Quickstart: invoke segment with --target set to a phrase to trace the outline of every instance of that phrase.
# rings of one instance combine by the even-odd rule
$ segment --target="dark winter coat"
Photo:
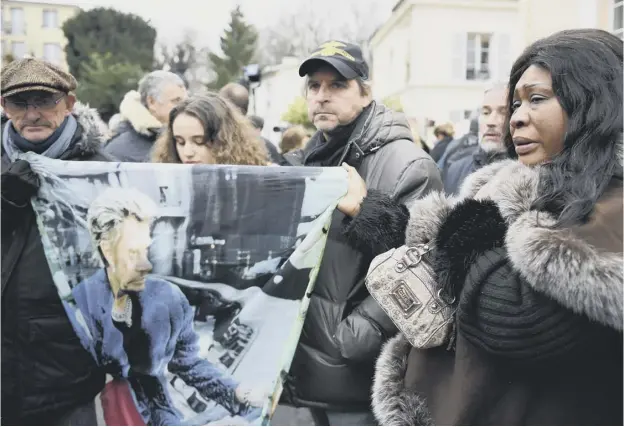
[[[446,149],[453,140],[452,136],[445,136],[441,141],[436,142],[433,148],[430,153],[431,156],[436,163],[441,159],[444,154]]]
[[[444,190],[447,195],[454,195],[458,193],[463,182],[470,174],[485,166],[507,158],[508,156],[506,150],[487,151],[479,145],[475,145],[469,150],[465,150],[463,156],[456,156],[460,158],[452,156],[446,160],[445,165],[441,172],[444,185]]]
[[[73,407],[91,401],[104,385],[104,374],[97,368],[94,360],[82,346],[69,321],[59,298],[44,252],[34,213],[28,198],[39,188],[37,178],[23,160],[10,164],[3,150],[2,157],[2,372],[2,417],[5,424],[24,422],[53,424]],[[94,110],[76,103],[73,113],[78,122],[78,128],[70,147],[61,160],[108,161],[113,159],[99,151],[106,138],[106,127]],[[6,122],[3,116],[3,128]]]
[[[375,361],[384,342],[396,333],[395,327],[367,291],[364,284],[364,278],[372,258],[370,251],[355,250],[348,242],[352,230],[344,215],[336,209],[333,219],[300,340],[285,387],[284,398],[297,405],[342,410],[365,410],[370,408],[370,391]],[[407,202],[417,199],[431,191],[442,189],[439,173],[433,160],[413,143],[410,128],[404,116],[391,110],[380,104],[372,103],[356,120],[344,141],[330,141],[340,149],[326,157],[333,159],[331,165],[338,166],[342,159],[357,169],[371,191],[377,190],[388,194],[396,200]],[[303,150],[298,150],[285,155],[290,164],[309,165],[312,159],[318,160],[318,132]]]
[[[120,106],[120,123],[110,130],[113,135],[109,142],[105,145],[105,151],[117,159],[124,162],[148,162],[153,145],[160,133],[162,125],[147,109],[141,102],[139,93],[134,90],[126,94]]]
[[[377,362],[373,392],[373,411],[382,425],[619,425],[623,422],[623,387],[622,330],[623,319],[622,222],[622,178],[620,170],[598,203],[589,223],[563,229],[551,228],[555,220],[550,213],[533,211],[531,207],[536,197],[539,170],[508,160],[485,167],[467,178],[458,198],[447,198],[440,194],[433,194],[411,205],[405,243],[411,245],[432,241],[437,249],[433,265],[440,285],[452,290],[458,298],[456,349],[449,351],[446,346],[427,350],[415,350],[400,333],[387,343]],[[381,207],[363,203],[361,212],[371,223],[395,218],[402,208],[388,203]]]
[[[478,131],[477,133],[469,133],[459,138],[454,140],[449,143],[440,159],[436,162],[438,166],[443,172],[448,162],[462,158],[474,152],[479,143]]]
[[[269,140],[267,138],[261,137],[262,140],[266,148],[268,155],[268,161],[275,164],[279,165],[283,164],[284,160],[282,156],[279,152],[276,146]]]

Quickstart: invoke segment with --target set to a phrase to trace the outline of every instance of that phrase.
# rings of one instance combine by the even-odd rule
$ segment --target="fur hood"
[[[108,127],[100,117],[96,109],[80,102],[76,102],[71,114],[75,117],[82,132],[80,138],[77,142],[77,147],[83,154],[87,155],[94,154],[99,151],[110,137]],[[0,114],[3,126],[8,120],[3,110],[0,107]]]
[[[623,324],[624,276],[622,245],[622,231],[623,205],[621,177],[612,179],[611,184],[597,204],[590,220],[587,224],[566,228],[553,228],[556,219],[548,213],[532,210],[531,206],[537,195],[539,167],[527,167],[514,160],[505,160],[487,166],[470,175],[465,181],[457,197],[447,197],[440,193],[432,193],[411,205],[405,244],[410,245],[435,241],[438,231],[451,211],[463,200],[472,199],[479,201],[490,200],[494,202],[508,226],[504,244],[511,265],[533,289],[547,295],[561,305],[594,321],[621,332]],[[374,413],[382,425],[425,425],[432,423],[422,397],[413,391],[406,389],[404,381],[411,346],[401,333],[386,343],[377,362],[372,396]]]
[[[379,425],[386,426],[424,426],[433,425],[433,421],[428,411],[425,398],[414,391],[406,388],[404,379],[406,374],[409,353],[412,347],[408,340],[400,333],[385,343],[377,362],[374,376],[372,394],[372,407],[375,418],[379,421]]]
[[[111,130],[114,135],[118,133],[118,126],[124,121],[128,122],[137,133],[148,137],[152,137],[160,131],[162,125],[149,111],[141,102],[141,98],[139,92],[135,91],[129,91],[124,97],[120,105],[120,112],[115,121],[111,121]]]
[[[99,151],[110,137],[109,131],[106,125],[95,108],[92,108],[85,104],[76,101],[72,113],[82,130],[82,136],[78,142],[78,146],[83,153],[88,154],[94,154]]]

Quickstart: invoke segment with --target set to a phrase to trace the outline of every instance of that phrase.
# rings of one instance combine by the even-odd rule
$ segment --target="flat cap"
[[[60,92],[67,93],[75,90],[77,86],[77,81],[72,75],[64,71],[58,67],[48,62],[34,58],[24,58],[12,62],[4,68],[1,77],[1,93],[3,97],[9,96],[28,91],[41,90],[56,93]]]

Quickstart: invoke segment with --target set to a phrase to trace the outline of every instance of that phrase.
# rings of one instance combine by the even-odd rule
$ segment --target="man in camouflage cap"
[[[95,425],[94,397],[103,387],[104,375],[77,339],[64,311],[45,257],[33,210],[28,200],[37,192],[39,183],[27,162],[17,157],[22,153],[33,152],[52,158],[66,160],[109,160],[99,150],[106,137],[106,127],[94,110],[77,103],[73,92],[77,85],[76,78],[55,66],[37,59],[29,58],[15,61],[4,68],[1,78],[1,103],[3,110],[1,119],[2,211],[2,309],[2,423],[9,425]]]
[[[317,129],[304,148],[283,155],[289,164],[297,166],[343,166],[349,173],[349,189],[338,205],[327,233],[328,237],[297,350],[285,383],[283,401],[310,408],[317,425],[375,425],[376,421],[371,411],[371,391],[375,362],[387,338],[396,334],[396,328],[363,285],[372,258],[369,244],[384,247],[378,236],[404,234],[402,230],[392,230],[384,224],[377,224],[376,237],[366,232],[369,221],[367,212],[385,212],[389,197],[406,205],[432,191],[443,189],[439,171],[430,156],[414,144],[411,130],[404,114],[392,110],[373,100],[369,79],[369,67],[358,45],[333,39],[321,45],[300,65],[299,75],[305,78],[305,93],[309,119]]]

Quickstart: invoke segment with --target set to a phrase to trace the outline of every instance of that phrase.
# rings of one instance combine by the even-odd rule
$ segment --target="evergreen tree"
[[[249,64],[254,56],[257,38],[257,31],[253,26],[245,22],[243,14],[238,5],[231,13],[231,19],[229,24],[229,28],[224,31],[224,35],[220,39],[220,45],[224,56],[221,56],[211,53],[209,57],[213,70],[216,74],[216,78],[207,87],[212,90],[218,90],[228,83],[238,80],[242,75],[242,67]]]
[[[65,49],[69,70],[80,82],[83,70],[82,64],[90,61],[94,53],[105,55],[109,53],[113,55],[116,63],[135,64],[144,70],[151,70],[154,62],[154,48],[156,37],[156,30],[143,19],[136,15],[123,13],[113,9],[101,8],[96,8],[88,11],[82,11],[65,22],[63,26],[63,31],[68,42]]]
[[[80,70],[81,79],[76,91],[77,99],[97,109],[102,119],[107,122],[118,110],[119,105],[126,92],[136,89],[139,79],[144,75],[144,71],[137,64],[121,62],[110,53],[103,54],[93,53],[88,60],[82,63]]]

